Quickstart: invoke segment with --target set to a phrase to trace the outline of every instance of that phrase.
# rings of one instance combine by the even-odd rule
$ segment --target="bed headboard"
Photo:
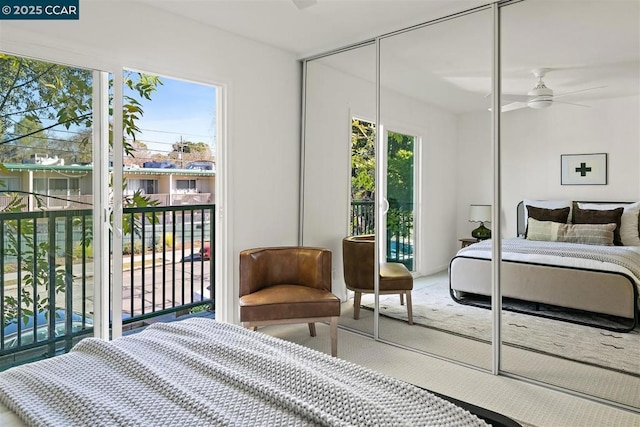
[[[524,203],[523,201],[520,201],[517,206],[517,236],[524,236],[526,231],[526,227]],[[609,201],[574,201],[573,204],[580,203],[605,204],[630,204],[635,202],[631,202]]]

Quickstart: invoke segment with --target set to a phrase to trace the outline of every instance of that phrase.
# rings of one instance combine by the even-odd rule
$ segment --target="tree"
[[[389,202],[389,209],[387,213],[387,230],[388,236],[395,236],[410,237],[413,231],[413,215],[414,137],[395,132],[389,131],[387,135],[387,198]],[[375,145],[376,131],[374,123],[354,119],[352,123],[351,146],[351,196],[353,202],[365,202],[375,200],[375,170],[376,166],[375,151]],[[368,210],[362,207],[359,213],[352,213],[352,227],[354,233],[371,232],[375,226],[372,222],[373,215],[373,205]]]
[[[28,147],[32,150],[51,149],[79,156],[82,161],[91,160],[92,94],[92,71],[14,56],[0,53],[0,146],[12,161],[17,161],[22,153],[20,148]],[[24,317],[35,314],[34,309],[40,311],[49,308],[49,287],[54,287],[56,293],[65,292],[64,269],[59,265],[55,265],[55,275],[50,274],[49,259],[54,259],[58,248],[50,247],[48,243],[34,240],[36,223],[33,219],[8,221],[5,230],[7,246],[4,253],[16,256],[18,270],[27,272],[23,277],[23,284],[19,295],[5,295],[3,303],[6,322],[16,320],[20,312]],[[123,95],[123,145],[126,156],[131,156],[135,147],[126,137],[135,142],[139,129],[136,124],[143,114],[139,98],[149,99],[161,81],[158,77],[128,71],[123,77],[123,82],[131,93]],[[158,203],[145,197],[139,191],[124,200],[125,206],[150,206]],[[21,212],[26,208],[18,194],[12,193],[12,198],[3,211],[8,212]],[[138,218],[131,219],[127,216],[123,225],[125,233],[135,233]],[[73,130],[73,137],[63,139],[56,132]],[[113,116],[113,97],[109,97],[109,115]],[[84,238],[84,245],[91,245],[91,234]],[[109,146],[113,148],[113,133],[110,127]],[[31,193],[38,204],[42,195]],[[151,215],[149,220],[156,221],[155,216]],[[0,170],[5,167],[0,162]]]
[[[353,201],[370,201],[374,200],[375,188],[375,124],[368,122],[355,119],[352,122],[351,145],[351,196]]]
[[[0,145],[15,143],[45,131],[72,129],[82,136],[81,142],[88,143],[90,134],[82,131],[90,130],[92,126],[92,71],[0,53]],[[123,76],[123,84],[133,93],[123,95],[123,131],[124,135],[123,144],[126,155],[131,156],[133,147],[127,136],[134,142],[139,131],[137,123],[144,113],[138,99],[150,99],[153,93],[162,82],[158,76],[128,71]],[[15,126],[24,119],[28,119],[37,126],[27,132],[22,132]],[[113,98],[110,94],[109,105],[109,115],[113,115]],[[113,141],[111,129],[109,143],[112,148]]]
[[[172,145],[172,150],[168,155],[169,159],[173,160],[177,164],[182,167],[187,163],[193,161],[208,160],[213,162],[214,158],[210,146],[204,142],[180,141]]]
[[[413,165],[414,161],[414,137],[390,131],[388,133],[388,154],[387,177],[387,195],[390,200],[393,199],[398,203],[403,204],[409,203],[413,201],[413,183],[414,169]]]

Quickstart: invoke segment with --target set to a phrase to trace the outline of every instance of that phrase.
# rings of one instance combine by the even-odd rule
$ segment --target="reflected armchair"
[[[307,247],[271,247],[244,250],[240,254],[240,290],[239,294],[240,318],[243,326],[255,329],[262,325],[296,323],[308,323],[311,336],[316,336],[315,322],[330,321],[331,347],[332,356],[337,356],[337,324],[340,313],[340,299],[331,293],[331,253],[328,249]]]
[[[362,293],[374,293],[374,265],[375,235],[361,235],[359,236],[349,236],[343,239],[343,269],[346,288],[355,292],[354,301],[354,319],[359,319]],[[400,263],[381,262],[380,267],[379,289],[381,294],[400,294],[400,305],[404,304],[405,295],[409,325],[413,325],[411,292],[413,288],[413,277],[406,267]]]

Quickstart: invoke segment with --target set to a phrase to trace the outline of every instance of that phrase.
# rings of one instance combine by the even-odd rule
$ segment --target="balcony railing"
[[[387,252],[386,257],[388,262],[399,262],[405,264],[410,271],[414,269],[414,258],[413,253],[414,247],[413,204],[396,204],[390,207],[387,213],[387,239],[386,244]],[[375,202],[371,201],[351,202],[350,221],[350,235],[374,234],[375,230]]]
[[[50,194],[45,197],[39,197],[37,201],[35,196],[26,195],[18,196],[24,206],[23,212],[42,210],[69,209],[85,209],[93,205],[93,195],[85,195],[62,193],[56,194]],[[146,195],[150,200],[155,201],[161,206],[204,204],[210,204],[213,198],[212,193],[180,193],[172,193],[148,194]],[[15,199],[16,195],[0,195],[0,211]]]
[[[92,226],[92,211],[87,209],[0,213],[0,247],[3,253],[0,259],[0,317],[4,323],[0,333],[0,369],[31,360],[50,356],[67,351],[82,337],[92,334],[94,279],[93,275]],[[195,307],[213,304],[215,270],[213,261],[214,223],[214,205],[204,205],[124,208],[124,223],[133,225],[133,233],[125,233],[123,250],[112,250],[112,256],[123,256],[123,325],[131,329],[153,321],[189,311]]]

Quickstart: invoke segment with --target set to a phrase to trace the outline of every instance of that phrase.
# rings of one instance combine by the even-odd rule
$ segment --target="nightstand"
[[[463,248],[479,241],[478,239],[472,238],[463,238],[458,240],[461,242],[461,248]]]

